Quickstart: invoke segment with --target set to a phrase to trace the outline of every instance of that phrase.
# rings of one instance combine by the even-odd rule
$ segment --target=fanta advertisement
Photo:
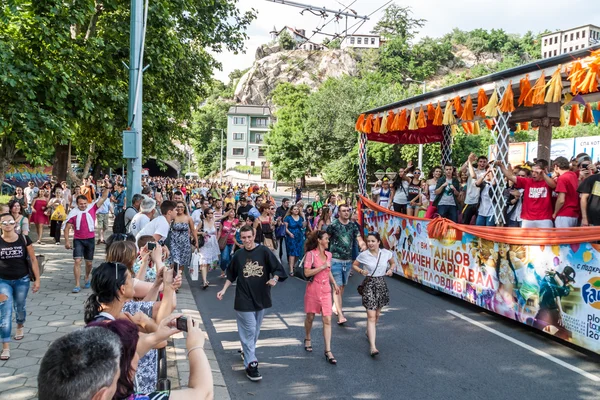
[[[450,229],[442,240],[431,239],[427,233],[430,220],[406,218],[386,212],[365,207],[363,211],[363,225],[365,232],[374,231],[380,233],[384,247],[394,251],[397,268],[395,273],[406,278],[477,305],[485,309],[528,325],[600,354],[600,245],[593,243],[550,245],[519,245],[493,242],[456,229]]]

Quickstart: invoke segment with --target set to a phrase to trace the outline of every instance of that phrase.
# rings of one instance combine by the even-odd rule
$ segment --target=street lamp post
[[[419,144],[418,159],[418,168],[422,170],[423,164],[423,144]],[[423,84],[422,93],[425,94],[427,90],[426,87],[426,83],[425,81],[421,81],[415,80],[411,78],[406,78],[405,82],[411,82]]]
[[[220,156],[220,182],[222,185],[223,179],[223,141],[224,129],[221,129],[221,137]]]

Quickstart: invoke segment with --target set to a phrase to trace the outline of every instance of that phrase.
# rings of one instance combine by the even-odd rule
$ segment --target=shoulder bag
[[[376,271],[377,271],[379,262],[381,255],[381,249],[380,249],[375,268],[371,275],[364,278],[363,282],[357,287],[357,292],[358,290],[359,295],[363,296],[364,290],[366,286],[366,285],[371,279]]]
[[[304,263],[306,256],[307,258],[308,253],[312,253],[312,251],[310,251],[306,253],[305,254],[298,264],[294,267],[294,276],[308,282],[312,282],[313,280],[313,276],[309,277],[306,276],[304,267]],[[313,258],[311,265],[311,269],[315,268],[312,264],[314,264],[314,255],[311,257]]]

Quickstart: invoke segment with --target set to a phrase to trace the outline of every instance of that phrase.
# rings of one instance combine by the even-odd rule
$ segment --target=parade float
[[[452,162],[452,136],[460,129],[469,134],[478,134],[483,123],[490,129],[495,142],[492,158],[509,165],[509,138],[512,131],[534,127],[538,130],[537,158],[549,160],[553,127],[582,123],[593,124],[600,122],[600,46],[540,61],[441,89],[361,113],[355,127],[359,134],[359,218],[364,231],[379,232],[385,247],[395,252],[398,267],[395,273],[405,278],[476,305],[492,312],[528,325],[593,352],[600,352],[600,227],[537,229],[506,228],[504,215],[505,199],[502,194],[506,185],[498,167],[495,172],[497,184],[493,191],[494,212],[498,227],[485,227],[457,224],[441,218],[431,220],[403,215],[381,207],[367,198],[367,146],[369,141],[399,144],[441,143],[443,164]]]

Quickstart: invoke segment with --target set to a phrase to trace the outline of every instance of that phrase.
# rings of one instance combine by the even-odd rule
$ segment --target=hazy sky
[[[427,19],[426,23],[419,36],[439,37],[449,32],[455,27],[464,30],[471,30],[476,28],[503,29],[507,32],[522,34],[530,30],[536,33],[546,29],[551,30],[564,29],[589,24],[600,25],[600,0],[459,0],[426,0],[416,1],[394,0],[400,6],[411,5],[414,18]],[[313,30],[331,18],[323,19],[308,12],[300,15],[302,9],[262,0],[240,0],[237,7],[244,12],[253,8],[258,11],[258,16],[247,31],[249,38],[246,43],[246,54],[235,55],[230,53],[216,54],[217,59],[223,63],[223,71],[215,71],[215,77],[225,82],[229,73],[236,68],[241,69],[250,67],[254,59],[255,51],[258,46],[270,40],[269,32],[275,27],[279,30],[286,25],[306,30],[308,36],[312,35]],[[350,8],[354,10],[360,15],[368,15],[390,0],[294,0],[295,2],[338,10],[354,2]],[[371,17],[356,33],[368,33],[383,14],[383,8]],[[345,19],[338,24],[331,22],[322,31],[329,33],[342,33],[345,28]],[[316,34],[312,40],[321,42],[324,36]],[[348,19],[348,27],[354,24],[358,21]]]

